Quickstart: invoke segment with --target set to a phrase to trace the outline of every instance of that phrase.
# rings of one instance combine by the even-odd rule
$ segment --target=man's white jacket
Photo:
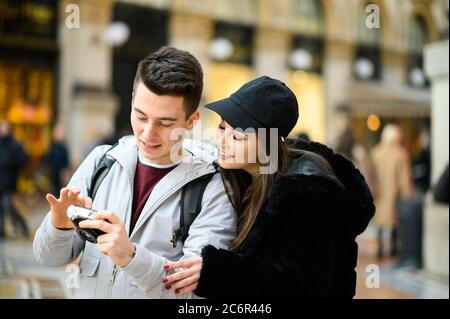
[[[166,262],[198,256],[204,246],[211,244],[218,248],[228,248],[236,233],[237,217],[227,196],[219,173],[215,174],[205,189],[201,211],[191,226],[188,237],[183,244],[180,240],[174,249],[171,241],[173,232],[179,228],[181,190],[184,185],[197,178],[214,171],[211,157],[207,155],[204,148],[197,153],[192,148],[192,154],[188,154],[179,165],[166,175],[154,188],[131,234],[129,229],[132,207],[134,178],[138,152],[134,137],[130,136],[121,139],[118,145],[109,151],[107,156],[114,158],[116,162],[100,185],[93,203],[93,209],[112,211],[124,221],[129,237],[137,246],[136,254],[129,264],[123,268],[115,266],[108,256],[101,254],[96,245],[82,240],[74,230],[58,230],[52,224],[49,212],[36,233],[33,246],[36,259],[42,264],[49,266],[60,266],[73,262],[81,253],[79,286],[74,293],[74,298],[178,298],[175,294],[166,290],[162,280],[165,274],[163,266]],[[67,187],[80,186],[83,197],[87,195],[93,173],[101,158],[110,146],[104,145],[94,149],[76,171]],[[183,298],[193,298],[193,294],[179,296]]]

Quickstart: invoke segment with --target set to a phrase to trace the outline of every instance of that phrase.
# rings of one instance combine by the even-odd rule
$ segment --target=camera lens
[[[95,243],[97,242],[96,238],[96,234],[93,231],[84,229],[78,229],[78,232],[81,237],[90,242]]]

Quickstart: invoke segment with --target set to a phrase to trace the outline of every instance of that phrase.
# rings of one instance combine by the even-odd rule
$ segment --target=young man
[[[80,264],[80,288],[75,289],[75,298],[175,298],[175,294],[166,290],[162,280],[164,276],[163,266],[166,261],[200,255],[202,247],[212,243],[226,249],[235,235],[236,215],[227,197],[219,174],[213,175],[204,192],[201,211],[191,225],[187,239],[171,242],[173,232],[179,228],[181,192],[184,185],[215,170],[212,161],[208,162],[183,148],[181,152],[172,152],[181,139],[174,139],[171,133],[177,129],[191,130],[199,116],[198,105],[201,97],[203,76],[200,64],[190,53],[165,46],[139,63],[133,89],[131,120],[134,136],[122,138],[117,146],[108,151],[110,146],[96,147],[78,169],[67,187],[62,189],[58,199],[48,193],[47,199],[52,209],[36,233],[34,243],[34,254],[40,263],[50,266],[60,266],[71,262],[82,253]],[[115,162],[98,189],[91,207],[97,210],[95,220],[80,222],[80,227],[98,229],[106,233],[98,237],[98,245],[82,240],[76,233],[66,213],[68,206],[72,204],[89,207],[92,203],[86,196],[94,170],[106,152]]]

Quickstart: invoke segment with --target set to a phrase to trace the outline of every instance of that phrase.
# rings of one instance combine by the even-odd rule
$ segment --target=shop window
[[[302,35],[298,35],[293,37],[292,42],[292,48],[290,54],[288,58],[288,65],[291,70],[300,70],[308,72],[312,72],[321,74],[323,66],[324,43],[322,38],[307,37]]]
[[[214,35],[209,47],[209,56],[212,61],[219,62],[242,64],[250,66],[253,64],[253,47],[254,29],[253,27],[237,24],[226,22],[216,22],[214,29]]]
[[[57,0],[23,0],[19,1],[15,0],[0,0],[0,36],[22,36],[52,39],[56,37]]]
[[[365,46],[361,45],[357,47],[354,61],[353,70],[355,77],[359,80],[379,80],[381,77],[381,49],[378,47]]]
[[[409,30],[409,48],[408,69],[408,73],[407,80],[409,85],[416,88],[421,88],[429,86],[429,82],[427,78],[423,69],[423,49],[425,44],[429,42],[428,32],[425,21],[422,17],[417,16],[412,19],[411,24]]]
[[[358,30],[357,39],[358,44],[356,48],[355,57],[353,65],[353,73],[356,79],[361,80],[380,80],[382,76],[381,49],[382,47],[382,34],[381,27],[377,27],[374,25],[367,25],[367,13],[364,8],[365,8],[371,3],[367,3],[359,9],[360,14],[359,14],[357,30]],[[379,11],[380,16],[379,21],[381,26],[383,22],[383,17]]]

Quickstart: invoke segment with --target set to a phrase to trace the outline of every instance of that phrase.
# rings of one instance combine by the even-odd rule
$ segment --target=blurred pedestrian
[[[414,158],[412,168],[412,176],[414,184],[414,189],[424,194],[429,190],[431,181],[431,162],[430,139],[429,132],[427,128],[423,128],[421,131],[418,139],[419,149],[417,156]]]
[[[449,166],[448,163],[444,171],[439,178],[433,190],[434,200],[439,203],[449,204]]]
[[[424,127],[421,131],[418,140],[419,150],[413,158],[412,163],[411,173],[413,188],[412,194],[407,198],[398,198],[396,204],[398,224],[398,241],[399,247],[398,258],[396,263],[397,267],[420,268],[422,265],[423,256],[422,249],[423,225],[423,215],[425,199],[425,195],[430,188],[431,166],[429,135],[428,129]]]
[[[366,182],[370,189],[373,196],[375,196],[376,187],[375,186],[375,180],[373,164],[369,155],[365,148],[360,144],[356,140],[351,130],[347,128],[340,136],[338,140],[336,148],[336,152],[341,154],[351,160],[360,171],[365,178]]]
[[[13,195],[16,191],[16,187],[20,168],[26,163],[26,155],[21,145],[12,136],[9,122],[2,120],[0,123],[0,238],[6,237],[5,226],[5,221],[6,213],[9,213],[14,230],[15,231],[18,227],[26,238],[29,234],[28,227],[23,217],[19,213],[15,207],[12,199]]]
[[[66,183],[63,176],[65,172],[69,165],[69,156],[67,147],[64,140],[64,133],[63,129],[60,125],[56,125],[53,131],[53,139],[48,156],[48,161],[50,168],[51,177],[52,185],[52,192],[54,195],[58,195],[60,190]]]
[[[378,227],[378,257],[384,257],[383,236],[383,230],[390,230],[390,256],[396,256],[398,252],[397,241],[397,230],[398,218],[396,208],[396,203],[399,198],[408,198],[412,193],[411,169],[407,151],[402,145],[402,133],[400,129],[397,125],[387,124],[383,130],[380,143],[373,148],[371,154],[375,174],[376,182],[375,202],[376,210],[374,218],[374,222]]]

